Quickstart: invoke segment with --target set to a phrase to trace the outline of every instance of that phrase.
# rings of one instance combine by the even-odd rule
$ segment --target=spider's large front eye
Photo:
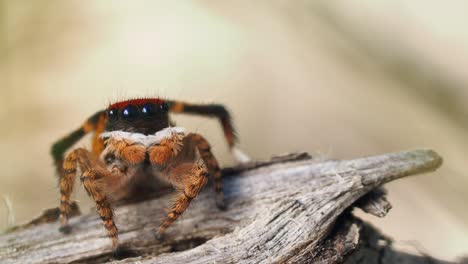
[[[155,104],[151,103],[148,103],[142,106],[144,107],[141,108],[141,112],[143,116],[143,117],[148,118],[154,117],[157,113],[157,106]]]
[[[118,118],[118,113],[117,109],[111,109],[109,110],[108,111],[108,117],[111,122],[114,121],[116,121]]]
[[[133,105],[129,105],[122,109],[122,110],[121,114],[123,118],[124,119],[128,121],[132,121],[138,118],[139,114],[139,108]]]

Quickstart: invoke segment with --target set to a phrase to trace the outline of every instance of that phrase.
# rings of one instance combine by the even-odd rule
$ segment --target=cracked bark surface
[[[172,195],[166,194],[144,201],[118,206],[115,211],[121,244],[129,249],[126,255],[120,255],[119,261],[111,250],[111,242],[107,237],[97,214],[93,212],[72,218],[70,222],[73,229],[70,235],[61,234],[58,230],[59,225],[52,209],[34,221],[0,236],[0,263],[87,263],[91,262],[140,263],[338,263],[362,260],[355,255],[362,253],[369,239],[362,235],[367,226],[350,214],[350,210],[356,205],[373,214],[383,216],[390,208],[384,192],[374,190],[385,183],[406,176],[433,171],[441,165],[443,159],[432,150],[415,150],[350,160],[330,161],[317,161],[302,153],[277,157],[265,162],[255,162],[224,170],[225,195],[228,209],[222,212],[216,208],[213,194],[210,188],[205,188],[193,202],[187,211],[168,231],[162,241],[155,240],[153,234],[171,201]]]

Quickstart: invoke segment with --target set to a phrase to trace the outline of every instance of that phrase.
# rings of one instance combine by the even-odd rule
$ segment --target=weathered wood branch
[[[129,263],[137,261],[141,263],[237,263],[312,262],[337,263],[343,261],[354,252],[359,242],[360,227],[349,213],[349,208],[363,196],[386,182],[410,175],[433,171],[441,165],[442,159],[438,154],[430,150],[417,150],[351,160],[319,162],[303,154],[281,157],[265,163],[254,163],[224,170],[226,176],[224,180],[228,209],[222,212],[216,208],[213,194],[208,187],[192,204],[187,212],[170,228],[162,241],[155,240],[153,234],[171,201],[171,195],[166,195],[141,202],[119,206],[116,211],[121,243],[131,250],[129,255],[118,263]],[[58,232],[58,222],[44,223],[39,218],[33,223],[0,236],[0,263],[79,263],[116,261],[99,217],[94,212],[71,219],[72,234],[66,235]],[[357,205],[369,212],[378,215],[384,215],[390,207],[381,191],[364,197]],[[53,210],[48,212],[46,219],[54,218]]]

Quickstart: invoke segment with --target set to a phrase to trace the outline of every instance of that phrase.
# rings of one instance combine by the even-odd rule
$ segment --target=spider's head
[[[149,98],[145,99],[136,99],[119,102],[110,105],[106,111],[108,121],[105,128],[105,131],[121,131],[141,133],[146,135],[155,133],[169,126],[168,109],[169,109],[168,105],[164,100],[155,98]]]

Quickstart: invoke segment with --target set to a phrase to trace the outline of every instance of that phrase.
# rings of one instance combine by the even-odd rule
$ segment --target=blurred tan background
[[[403,250],[409,245],[421,254],[427,253],[450,261],[468,253],[468,178],[466,170],[468,151],[468,19],[468,4],[464,0],[433,3],[421,0],[303,1],[122,1],[34,1],[0,0],[0,161],[0,195],[11,202],[13,212],[9,222],[21,223],[39,214],[43,209],[58,205],[59,195],[49,150],[51,143],[78,126],[90,115],[115,100],[141,96],[159,96],[198,102],[218,102],[227,105],[233,113],[239,131],[242,149],[258,160],[286,152],[304,150],[322,158],[350,158],[422,147],[436,149],[446,161],[438,172],[401,180],[387,185],[394,208],[385,219],[363,216],[394,238]],[[217,123],[213,120],[175,116],[178,124],[207,135],[223,165],[233,164]],[[0,202],[0,231],[9,225],[7,207]],[[78,188],[77,198],[84,208],[91,205],[82,188]],[[86,147],[87,140],[79,144]]]

